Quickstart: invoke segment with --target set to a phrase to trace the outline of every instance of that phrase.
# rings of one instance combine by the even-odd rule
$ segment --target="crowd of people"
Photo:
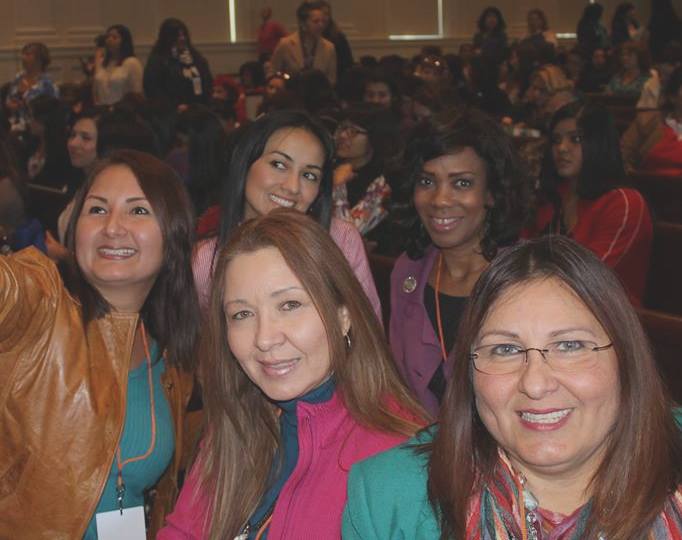
[[[130,28],[115,23],[96,39],[92,57],[82,61],[83,82],[57,85],[49,77],[50,51],[40,42],[21,49],[22,71],[2,88],[0,123],[0,358],[0,537],[98,539],[122,527],[158,539],[529,539],[682,539],[682,414],[669,394],[636,313],[644,304],[656,214],[628,179],[635,172],[682,178],[682,25],[669,0],[654,0],[648,27],[628,1],[619,5],[607,31],[600,3],[587,4],[570,48],[559,41],[542,9],[530,9],[526,36],[511,41],[502,11],[492,5],[481,12],[472,40],[450,53],[429,45],[413,58],[363,56],[356,59],[326,0],[300,4],[293,34],[262,9],[256,58],[239,67],[238,74],[214,73],[182,20],[166,18],[145,64],[137,57]],[[631,109],[633,121],[621,127],[608,101]],[[391,281],[377,282],[376,260],[391,261]]]

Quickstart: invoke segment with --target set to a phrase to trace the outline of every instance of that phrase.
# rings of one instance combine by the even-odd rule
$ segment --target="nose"
[[[290,170],[286,177],[281,185],[282,189],[288,193],[294,195],[300,194],[301,184],[301,180],[298,171]]]
[[[283,334],[276,321],[266,313],[262,313],[257,316],[257,327],[255,337],[255,345],[260,351],[265,352],[270,351],[270,350],[283,342]]]
[[[453,201],[449,187],[444,183],[439,183],[433,193],[431,202],[434,207],[439,208],[446,208],[452,206]]]
[[[125,226],[122,217],[116,212],[110,212],[107,217],[104,230],[105,234],[110,237],[115,237],[124,235],[126,232]]]
[[[552,393],[558,388],[559,384],[552,369],[547,363],[543,353],[538,349],[529,349],[526,354],[526,363],[520,376],[519,381],[519,391],[532,399],[540,399]]]

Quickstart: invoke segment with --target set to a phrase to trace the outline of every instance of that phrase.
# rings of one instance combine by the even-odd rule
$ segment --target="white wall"
[[[300,0],[234,0],[236,15],[237,43],[230,43],[229,0],[0,0],[0,81],[6,81],[20,69],[19,49],[27,41],[44,41],[49,47],[54,60],[50,70],[56,82],[77,80],[81,77],[78,57],[91,54],[93,38],[111,24],[122,23],[130,27],[134,37],[138,56],[145,59],[154,40],[161,20],[169,16],[181,18],[188,24],[195,44],[209,60],[214,73],[235,72],[241,63],[255,58],[254,38],[258,25],[260,8],[268,3],[273,6],[274,18],[295,30],[295,10]],[[431,34],[437,32],[437,0],[331,0],[336,20],[349,37],[355,55],[370,54],[378,56],[395,53],[411,56],[426,42],[389,41],[388,34]],[[494,4],[504,12],[510,36],[521,36],[525,30],[525,14],[531,7],[541,7],[548,15],[552,28],[558,32],[573,32],[585,2],[571,0],[495,0]],[[441,0],[443,7],[444,39],[437,42],[447,51],[453,50],[460,42],[470,40],[479,13],[488,2],[473,2],[465,0]],[[605,20],[609,21],[617,0],[601,0],[607,9]],[[647,17],[649,0],[637,0],[643,20]],[[682,0],[674,0],[679,13],[682,14]]]

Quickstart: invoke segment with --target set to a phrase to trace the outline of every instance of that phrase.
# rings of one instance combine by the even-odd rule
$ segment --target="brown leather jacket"
[[[83,327],[79,303],[66,291],[55,265],[37,250],[30,248],[0,260],[0,539],[81,539],[93,515],[111,468],[125,419],[127,380],[137,315],[110,314]],[[177,472],[183,464],[184,412],[192,390],[193,376],[169,365],[161,380],[174,418],[176,450],[172,463],[157,485],[150,535],[162,524],[164,514],[171,510],[177,493]]]

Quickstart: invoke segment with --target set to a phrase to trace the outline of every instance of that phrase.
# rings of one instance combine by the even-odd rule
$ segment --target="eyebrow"
[[[110,202],[104,197],[96,195],[88,195],[85,200],[91,199],[93,199],[106,203]],[[132,197],[126,199],[125,202],[128,203],[136,202],[141,201],[147,201],[147,197]]]
[[[462,171],[449,172],[448,174],[448,178],[456,177],[467,174],[475,175],[478,174],[474,171],[468,170],[460,170]],[[431,176],[436,176],[435,172],[428,171],[427,169],[422,169],[422,173]]]
[[[291,162],[294,162],[294,160],[291,156],[280,150],[273,150],[269,153],[273,154],[277,154],[282,156],[286,159]],[[316,169],[320,171],[322,170],[322,167],[314,164],[307,164],[306,167]]]
[[[591,334],[592,336],[596,336],[592,330],[586,327],[570,327],[556,330],[549,333],[549,337],[557,337],[574,332],[580,331]],[[491,336],[501,336],[516,339],[520,339],[520,336],[516,333],[503,330],[492,330],[483,334],[479,337],[479,341],[481,341],[485,338]]]
[[[274,298],[282,295],[293,290],[300,291],[306,293],[305,289],[299,286],[289,286],[272,292],[269,296],[272,298]],[[245,299],[238,298],[224,302],[224,306],[228,306],[230,304],[237,304],[244,305],[250,303]]]

